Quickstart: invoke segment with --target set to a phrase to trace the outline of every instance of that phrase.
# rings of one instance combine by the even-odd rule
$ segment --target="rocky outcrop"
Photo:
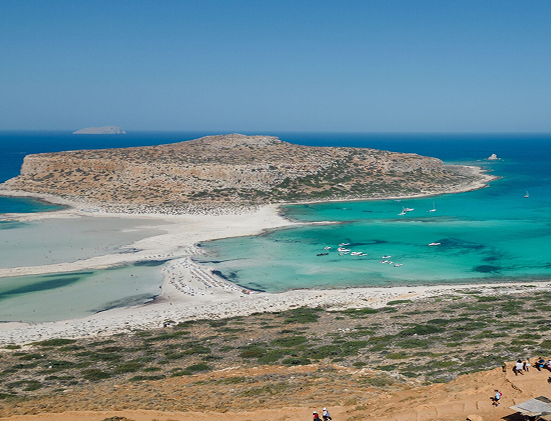
[[[487,159],[488,160],[498,160],[501,158],[497,158],[499,157],[494,153],[490,155]]]
[[[105,126],[103,127],[94,127],[84,128],[76,131],[71,134],[127,134],[124,130],[117,126]]]
[[[296,201],[397,196],[442,191],[442,187],[464,182],[469,176],[456,171],[449,171],[439,159],[416,155],[361,148],[329,147],[313,147],[291,144],[274,137],[233,134],[207,137],[179,143],[155,146],[100,150],[87,150],[31,155],[26,156],[19,176],[7,181],[2,188],[37,193],[46,193],[60,196],[84,198],[96,203],[158,205],[171,206],[189,203],[209,203],[254,204]]]

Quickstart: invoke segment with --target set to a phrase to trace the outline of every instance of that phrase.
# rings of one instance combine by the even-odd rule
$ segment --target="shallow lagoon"
[[[132,252],[130,248],[124,247],[140,239],[164,232],[154,228],[155,222],[148,219],[131,219],[99,217],[78,217],[76,218],[49,218],[36,221],[24,222],[10,221],[0,222],[0,268],[10,268],[43,265],[76,261],[108,254]],[[139,228],[145,226],[151,228]]]
[[[283,209],[288,217],[302,221],[331,221],[330,225],[318,225],[275,231],[256,236],[220,240],[202,244],[209,254],[202,261],[211,265],[229,279],[245,287],[273,292],[299,288],[324,288],[506,281],[551,278],[551,255],[547,252],[551,242],[551,193],[550,172],[545,161],[527,163],[520,158],[497,162],[480,161],[463,163],[483,165],[502,178],[491,183],[490,187],[471,192],[415,199],[374,201],[338,202],[288,206]],[[340,243],[349,243],[348,249],[369,254],[365,256],[339,255],[336,249]],[[402,216],[398,215],[404,207],[416,209]],[[523,198],[528,185],[531,197]],[[440,246],[428,247],[432,242],[439,242]],[[393,264],[379,263],[383,260],[391,260]],[[427,212],[434,206],[438,211]]]
[[[0,322],[15,321],[36,322],[55,321],[82,317],[112,308],[141,304],[151,301],[159,293],[162,282],[162,277],[158,266],[136,264],[107,269],[57,274],[40,275],[0,278]]]

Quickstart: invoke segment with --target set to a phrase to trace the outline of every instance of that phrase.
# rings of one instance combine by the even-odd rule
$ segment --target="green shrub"
[[[308,341],[307,337],[301,336],[292,336],[290,337],[283,337],[276,339],[271,342],[271,344],[275,346],[286,347],[291,347],[299,345],[304,343]]]
[[[58,339],[52,339],[39,342],[35,343],[35,345],[42,346],[59,346],[71,344],[77,342],[76,340],[68,339],[56,338]]]
[[[311,364],[311,360],[307,358],[293,357],[289,358],[287,358],[283,360],[282,359],[282,364],[287,365],[306,365]]]
[[[186,367],[185,371],[191,372],[210,371],[211,369],[212,368],[208,365],[204,363],[200,363],[196,364]]]
[[[432,325],[416,325],[416,326],[403,330],[400,334],[401,336],[424,335],[428,335],[436,333],[444,332],[445,329]]]
[[[82,371],[83,378],[87,380],[94,381],[106,379],[110,378],[112,376],[110,373],[97,369],[90,369]]]

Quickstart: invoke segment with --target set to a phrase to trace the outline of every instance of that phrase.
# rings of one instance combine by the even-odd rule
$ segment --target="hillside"
[[[106,415],[88,418],[98,421],[126,410],[130,419],[138,419],[137,412],[160,411],[140,420],[199,419],[199,414],[225,413],[224,417],[244,413],[234,420],[260,419],[307,419],[312,410],[328,405],[337,421],[361,418],[396,420],[460,420],[472,413],[483,415],[484,420],[498,419],[512,412],[507,407],[547,392],[549,372],[534,370],[517,377],[512,374],[510,361],[549,355],[551,345],[550,334],[544,328],[551,312],[549,289],[522,288],[526,292],[480,289],[473,287],[451,295],[413,301],[396,299],[380,309],[366,308],[329,311],[318,308],[297,308],[286,311],[215,320],[188,321],[149,331],[131,331],[110,336],[75,339],[57,338],[25,345],[8,345],[0,350],[0,417],[72,411],[106,411]],[[498,410],[492,407],[490,399],[497,387],[504,393],[503,405]],[[501,371],[502,361],[508,361],[506,374]],[[266,413],[288,407],[287,413]]]
[[[6,189],[84,199],[101,204],[135,204],[155,206],[178,206],[196,203],[217,205],[226,204],[256,204],[335,199],[371,198],[452,191],[480,179],[480,175],[460,171],[459,167],[445,167],[440,159],[364,148],[326,147],[313,147],[291,144],[274,137],[233,134],[206,137],[179,143],[145,147],[98,150],[87,150],[30,155],[26,156],[19,176],[8,181],[1,187]]]

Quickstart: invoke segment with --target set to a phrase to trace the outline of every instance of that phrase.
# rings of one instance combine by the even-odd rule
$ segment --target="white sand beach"
[[[0,344],[25,343],[56,337],[78,337],[113,334],[118,332],[161,327],[168,320],[176,322],[192,319],[230,317],[266,311],[280,311],[305,305],[336,309],[355,307],[380,307],[395,299],[417,299],[434,295],[453,294],[468,288],[484,289],[485,293],[514,292],[525,289],[527,285],[540,289],[551,288],[551,284],[544,282],[513,284],[430,286],[317,290],[294,290],[278,294],[251,292],[212,274],[211,270],[194,262],[191,257],[201,252],[198,242],[216,239],[258,234],[265,230],[300,225],[281,217],[278,205],[268,205],[245,209],[239,208],[219,214],[200,213],[180,215],[125,213],[109,213],[102,209],[49,196],[26,194],[54,202],[66,204],[70,208],[55,212],[20,215],[3,215],[7,219],[15,219],[19,221],[42,221],[54,218],[79,218],[83,223],[90,218],[109,219],[118,218],[122,221],[137,220],[148,229],[155,228],[155,234],[148,230],[146,236],[126,246],[134,252],[126,253],[110,253],[72,261],[43,265],[8,267],[0,269],[0,277],[67,272],[103,268],[140,261],[169,259],[162,267],[163,283],[160,294],[151,304],[108,310],[86,317],[55,322],[37,323],[8,322],[0,324]],[[476,182],[460,191],[466,191],[484,187],[486,183]],[[21,196],[20,192],[8,192],[14,196]],[[471,171],[480,172],[480,168],[472,167]],[[493,178],[488,175],[487,181]]]

